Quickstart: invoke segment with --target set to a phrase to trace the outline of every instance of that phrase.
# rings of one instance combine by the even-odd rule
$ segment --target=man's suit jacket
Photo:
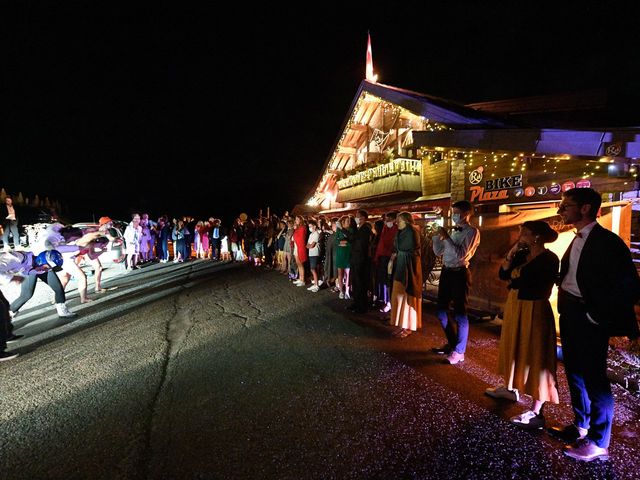
[[[348,229],[344,230],[351,245],[350,260],[352,267],[354,264],[359,266],[366,265],[369,260],[369,246],[372,234],[371,226],[366,222],[354,231]]]
[[[599,324],[605,326],[610,336],[623,336],[636,337],[640,334],[633,306],[640,298],[640,278],[632,260],[629,249],[619,236],[597,224],[587,238],[580,256],[576,275],[576,279],[589,315]],[[559,284],[568,271],[571,245],[562,258]],[[559,302],[558,307],[559,313],[563,314],[563,304]]]

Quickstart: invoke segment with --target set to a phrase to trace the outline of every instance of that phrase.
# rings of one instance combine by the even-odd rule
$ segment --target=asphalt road
[[[500,381],[494,373],[499,329],[490,323],[473,325],[466,362],[458,366],[447,365],[428,349],[442,343],[442,336],[427,305],[425,331],[402,340],[393,338],[374,314],[364,317],[346,315],[344,302],[325,289],[316,294],[294,287],[280,274],[250,267],[198,261],[179,265],[155,265],[127,275],[113,269],[105,283],[111,290],[92,303],[78,306],[77,294],[71,293],[70,307],[81,315],[76,319],[59,321],[50,306],[37,305],[48,296],[39,286],[37,298],[16,317],[16,328],[27,337],[14,345],[23,355],[0,366],[0,479],[180,479],[451,478],[541,478],[640,478],[637,466],[640,400],[616,386],[616,419],[610,462],[578,463],[560,454],[561,444],[545,434],[519,431],[507,419],[528,407],[526,398],[516,405],[483,396],[483,389]],[[548,424],[571,421],[566,383],[560,371],[562,404],[545,409]]]

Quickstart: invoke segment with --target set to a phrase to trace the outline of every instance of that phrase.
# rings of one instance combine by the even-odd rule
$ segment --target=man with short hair
[[[433,238],[433,249],[435,254],[443,257],[443,265],[440,277],[437,304],[437,315],[445,334],[448,343],[442,347],[433,349],[436,353],[448,355],[446,360],[452,365],[463,361],[468,338],[469,323],[467,313],[467,300],[471,279],[469,268],[469,263],[480,243],[480,231],[469,223],[473,210],[472,205],[467,201],[458,201],[452,205],[452,214],[451,218],[454,225],[450,233],[445,229],[441,227]],[[457,330],[449,317],[449,304],[453,302],[453,317]]]
[[[369,283],[370,262],[369,249],[372,231],[371,227],[367,221],[368,217],[368,213],[364,210],[358,210],[355,216],[355,220],[357,228],[355,232],[345,229],[344,231],[351,246],[350,259],[350,276],[353,288],[353,304],[346,308],[355,313],[367,313],[369,303],[367,294]]]
[[[601,194],[590,188],[575,188],[565,191],[557,211],[566,225],[572,225],[577,229],[576,236],[562,258],[558,298],[563,359],[575,418],[574,423],[565,427],[552,427],[550,432],[567,443],[565,454],[583,462],[607,458],[614,412],[614,401],[607,373],[607,355],[610,336],[627,336],[635,340],[640,336],[633,306],[640,298],[640,280],[628,247],[619,236],[599,225],[596,220],[601,203]]]

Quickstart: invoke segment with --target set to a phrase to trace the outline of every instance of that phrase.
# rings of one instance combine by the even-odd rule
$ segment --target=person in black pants
[[[222,228],[219,219],[214,219],[212,216],[209,220],[212,226],[210,232],[210,243],[212,251],[212,260],[220,260],[221,242],[222,238],[227,234]]]
[[[480,240],[480,231],[469,223],[473,212],[473,207],[468,201],[462,200],[453,204],[451,217],[452,225],[450,232],[443,228],[439,228],[436,235],[432,238],[434,254],[442,257],[443,266],[440,277],[437,304],[437,315],[448,343],[443,346],[432,350],[439,354],[446,354],[448,363],[453,365],[463,361],[468,338],[469,324],[467,313],[467,303],[471,277],[469,269],[469,262],[477,250]],[[449,318],[449,305],[453,303],[453,319]]]
[[[366,313],[369,305],[367,291],[369,286],[370,270],[370,250],[369,246],[372,234],[371,227],[367,222],[368,214],[365,210],[358,210],[355,216],[355,221],[357,227],[355,231],[345,230],[348,240],[351,245],[350,262],[351,271],[350,276],[353,288],[353,304],[346,308],[356,313]]]
[[[614,414],[614,398],[607,372],[607,355],[610,336],[627,336],[636,342],[640,335],[633,305],[640,299],[640,280],[628,247],[620,237],[603,227],[596,221],[601,204],[601,194],[590,188],[574,188],[564,192],[558,211],[565,225],[573,225],[577,230],[575,237],[562,258],[560,271],[558,307],[563,359],[574,413],[574,423],[561,427],[552,428],[551,433],[567,443],[564,454],[580,461],[607,459]]]
[[[12,359],[18,356],[18,354],[14,352],[6,352],[7,341],[15,340],[22,336],[12,334],[11,318],[9,308],[9,303],[0,291],[0,361],[4,361]]]
[[[19,282],[21,286],[21,291],[20,296],[11,303],[10,310],[15,317],[20,308],[32,298],[36,288],[36,283],[38,279],[47,284],[55,292],[55,306],[59,317],[76,317],[75,313],[69,311],[65,303],[66,299],[64,290],[58,277],[53,269],[58,269],[62,266],[63,260],[62,256],[57,250],[47,250],[36,256],[29,252],[14,252],[5,255],[11,255],[15,258],[10,259],[6,264],[8,272],[13,272],[20,271],[20,274],[15,274],[11,280],[15,282]],[[11,267],[16,265],[21,265],[20,270]]]

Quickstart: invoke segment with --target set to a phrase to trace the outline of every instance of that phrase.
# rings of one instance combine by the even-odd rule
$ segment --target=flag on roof
[[[368,42],[366,56],[366,80],[375,84],[377,80],[377,75],[374,75],[373,68],[372,50],[371,43],[370,33],[368,31]]]

